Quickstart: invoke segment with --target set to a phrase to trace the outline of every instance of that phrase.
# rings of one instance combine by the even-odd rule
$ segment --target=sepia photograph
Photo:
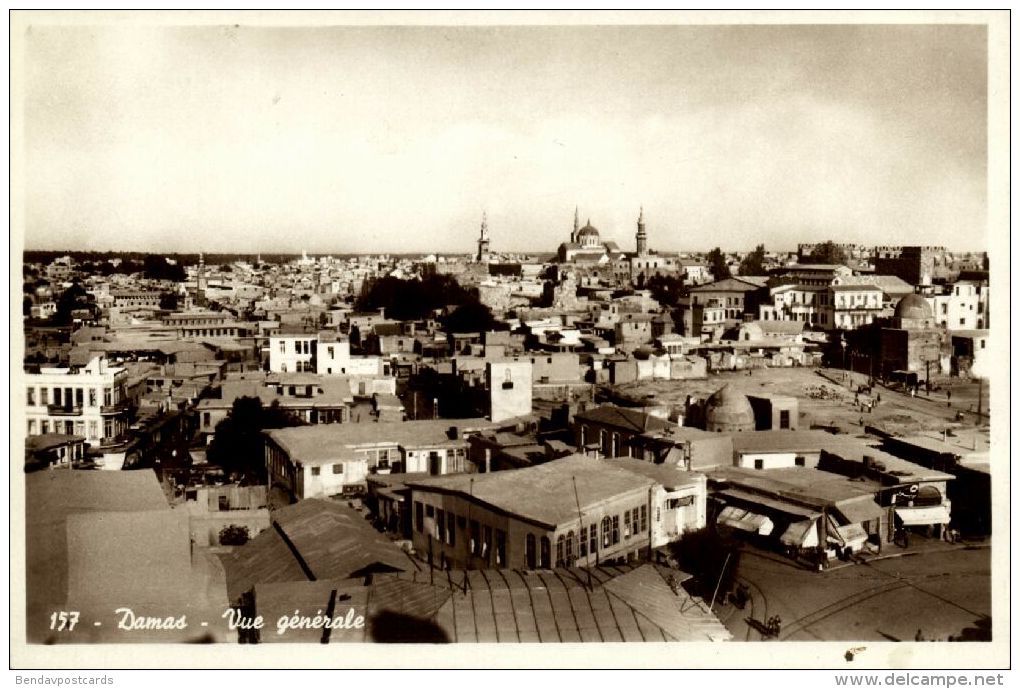
[[[1009,12],[384,12],[16,11],[10,12],[11,669],[633,667],[879,670],[877,684],[928,684],[890,670],[1009,668]],[[991,674],[968,683],[1001,685]]]

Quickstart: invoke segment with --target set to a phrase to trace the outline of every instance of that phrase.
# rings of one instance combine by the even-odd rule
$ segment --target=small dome
[[[917,294],[909,294],[901,299],[895,308],[894,317],[898,319],[915,320],[924,320],[933,318],[932,309],[926,300]]]
[[[753,410],[747,397],[735,389],[731,385],[727,384],[708,398],[705,404],[705,415],[706,429],[710,431],[752,431],[756,428]]]

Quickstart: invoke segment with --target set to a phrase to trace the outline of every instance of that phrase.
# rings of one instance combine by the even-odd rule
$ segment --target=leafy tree
[[[179,295],[176,293],[170,292],[166,292],[160,295],[159,305],[160,309],[173,311],[179,308]]]
[[[739,271],[740,275],[757,276],[761,276],[768,275],[764,265],[765,255],[765,248],[763,244],[759,244],[754,250],[746,255],[741,261]]]
[[[707,599],[711,597],[718,583],[720,596],[729,591],[735,582],[740,556],[739,544],[733,539],[713,530],[704,528],[685,533],[680,539],[669,546],[671,555],[676,559],[680,569],[692,575],[698,587],[698,593]]]
[[[418,320],[429,316],[433,310],[450,305],[461,305],[478,301],[477,294],[465,289],[453,277],[442,275],[434,275],[421,280],[414,279],[410,280],[388,277],[366,283],[356,303],[357,310],[374,310],[385,307],[387,316],[400,320]]]
[[[148,255],[144,258],[143,265],[143,271],[146,278],[158,280],[184,281],[186,277],[185,271],[179,263],[175,264],[168,263],[165,257],[156,255]]]
[[[653,297],[663,306],[675,306],[684,294],[685,288],[683,276],[663,275],[654,275],[648,280],[647,287],[651,292]]]
[[[304,421],[280,407],[277,400],[266,408],[258,397],[240,397],[234,401],[230,414],[217,424],[214,438],[208,449],[208,460],[231,473],[237,473],[261,483],[267,480],[264,462],[264,442],[262,430],[304,425]]]
[[[472,302],[458,307],[442,320],[443,329],[449,333],[463,333],[486,332],[492,330],[506,329],[504,325],[495,319],[489,307],[479,302]]]
[[[240,546],[245,545],[250,539],[250,535],[247,527],[234,524],[230,524],[219,531],[219,541],[221,545]]]
[[[848,259],[844,250],[831,241],[827,241],[814,247],[808,256],[809,262],[824,264],[845,264]]]
[[[56,308],[56,313],[54,317],[54,323],[60,325],[66,325],[72,323],[72,312],[78,309],[89,308],[90,304],[90,296],[79,282],[75,282],[67,289],[63,291],[57,299]]]
[[[707,254],[707,258],[710,265],[710,270],[715,280],[722,280],[731,277],[731,272],[727,263],[725,255],[718,246]]]

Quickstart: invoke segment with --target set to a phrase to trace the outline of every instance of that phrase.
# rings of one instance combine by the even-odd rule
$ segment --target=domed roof
[[[901,319],[920,320],[933,318],[933,313],[931,308],[927,301],[922,297],[916,294],[908,294],[899,301],[895,309],[894,318]]]
[[[578,237],[592,236],[596,237],[600,236],[598,230],[594,227],[589,223],[580,229],[577,234]]]
[[[727,384],[708,398],[705,404],[705,420],[709,425],[720,424],[737,424],[742,425],[755,423],[753,410],[747,397],[728,384]]]

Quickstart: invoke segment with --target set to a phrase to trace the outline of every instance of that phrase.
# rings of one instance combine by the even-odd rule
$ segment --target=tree
[[[240,546],[245,545],[250,539],[250,535],[247,527],[234,524],[230,524],[219,531],[219,541],[221,545]]]
[[[495,319],[489,307],[479,302],[472,302],[458,307],[451,313],[442,319],[443,329],[449,333],[479,333],[497,329],[502,329],[503,325]]]
[[[143,271],[146,278],[157,280],[166,280],[180,282],[186,280],[186,275],[183,267],[179,264],[172,264],[168,263],[165,257],[156,255],[148,255],[144,258],[143,265]]]
[[[262,430],[304,425],[304,421],[280,407],[276,400],[268,407],[264,407],[260,399],[256,397],[240,397],[235,400],[228,415],[217,424],[214,437],[208,451],[209,461],[232,473],[236,473],[262,484],[267,479],[264,462],[264,442]]]
[[[166,292],[160,295],[159,305],[161,310],[175,311],[179,306],[179,295],[172,292]]]
[[[814,263],[834,265],[837,264],[845,264],[847,260],[846,254],[844,250],[831,241],[827,241],[815,246],[808,256],[809,260]]]
[[[698,530],[684,533],[680,540],[670,544],[670,552],[677,561],[679,568],[694,577],[698,587],[698,593],[707,600],[712,596],[718,583],[720,595],[725,595],[732,587],[735,581],[740,557],[739,545],[736,541],[713,530],[703,528]]]
[[[768,275],[764,265],[765,255],[765,248],[763,244],[759,244],[755,249],[744,257],[740,264],[739,271],[740,275],[757,276],[761,276]]]
[[[75,282],[67,289],[63,291],[57,299],[56,308],[56,313],[53,320],[55,324],[62,325],[66,325],[72,323],[72,312],[76,310],[90,307],[89,295],[81,284]]]
[[[725,255],[718,246],[709,252],[707,258],[710,265],[710,270],[715,280],[722,280],[731,277],[731,272],[727,263]]]
[[[647,287],[660,305],[670,307],[677,305],[680,299],[684,294],[684,280],[683,276],[663,275],[656,274],[651,277],[647,283]]]

